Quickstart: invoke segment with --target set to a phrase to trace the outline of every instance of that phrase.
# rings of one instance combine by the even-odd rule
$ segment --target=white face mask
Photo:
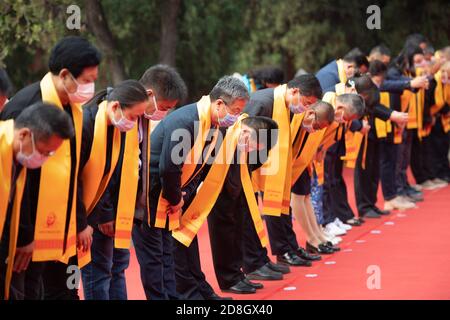
[[[296,104],[290,103],[289,108],[291,112],[295,114],[299,114],[307,110],[307,109],[301,102],[300,97],[301,97],[299,93],[298,103]]]
[[[32,132],[31,134],[32,146],[33,152],[29,155],[25,155],[22,151],[22,141],[20,141],[20,149],[16,156],[16,160],[25,167],[29,169],[35,169],[41,167],[43,164],[48,158],[48,156],[45,156],[38,152],[35,147],[34,136]]]
[[[130,130],[133,129],[136,123],[136,121],[132,121],[128,119],[124,116],[121,108],[119,108],[121,116],[121,119],[118,121],[117,122],[114,118],[114,114],[112,115],[111,120],[112,124],[118,129],[122,132],[125,132]]]
[[[94,96],[95,92],[95,84],[96,83],[92,82],[85,84],[79,84],[74,77],[70,74],[71,77],[77,85],[77,90],[73,93],[69,93],[64,84],[64,87],[68,95],[69,99],[72,103],[82,103],[86,102],[92,98]]]
[[[168,111],[163,111],[158,109],[157,103],[155,95],[152,95],[154,104],[155,106],[155,110],[152,115],[147,114],[144,110],[144,117],[150,120],[155,121],[159,121],[163,119],[167,114]]]

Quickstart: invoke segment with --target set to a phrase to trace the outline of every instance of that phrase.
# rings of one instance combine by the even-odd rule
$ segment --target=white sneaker
[[[400,209],[398,210],[410,209],[415,207],[415,204],[412,202],[408,201],[402,197],[400,196],[398,196],[393,199],[388,201],[385,201],[384,206],[384,210],[393,210]]]
[[[335,236],[345,235],[346,233],[347,232],[343,229],[342,229],[334,223],[333,222],[328,224],[327,223],[325,230],[329,233]]]
[[[437,188],[443,188],[448,186],[448,183],[445,181],[441,179],[437,178],[431,181],[433,185]]]
[[[336,218],[334,222],[338,227],[345,230],[346,231],[348,231],[352,229],[352,226],[344,223],[338,218]]]
[[[421,185],[424,191],[425,190],[433,190],[437,188],[437,186],[430,180],[426,180],[428,181],[423,182]]]
[[[422,191],[423,187],[419,184],[415,184],[417,185],[410,186],[417,191]]]

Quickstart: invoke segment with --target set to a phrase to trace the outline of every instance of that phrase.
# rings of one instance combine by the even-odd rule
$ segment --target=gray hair
[[[347,93],[345,94],[339,95],[335,98],[345,106],[348,107],[348,111],[353,115],[357,115],[358,119],[364,115],[365,109],[365,104],[364,100],[360,95],[352,93]]]
[[[241,80],[236,78],[232,76],[223,76],[218,82],[211,91],[209,95],[212,101],[214,101],[218,99],[222,99],[228,105],[233,104],[235,100],[249,100],[249,94],[247,89],[245,85]]]

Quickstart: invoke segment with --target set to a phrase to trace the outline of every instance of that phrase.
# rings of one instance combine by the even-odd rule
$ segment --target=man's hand
[[[83,252],[87,252],[89,249],[91,245],[92,241],[92,237],[93,229],[92,227],[88,225],[85,229],[77,234],[77,248],[81,250]]]
[[[181,210],[184,205],[184,200],[183,198],[186,194],[186,192],[182,192],[182,196],[180,202],[176,205],[169,205],[167,212],[169,214],[173,214],[178,212],[181,211]]]
[[[98,226],[99,230],[105,235],[113,238],[115,233],[114,228],[114,221],[111,221],[106,223],[100,224]]]
[[[397,124],[402,127],[402,126],[408,122],[408,113],[393,111],[391,114],[390,119],[391,121],[396,123]]]
[[[417,88],[415,89],[426,88],[428,85],[428,81],[427,76],[418,76],[411,80],[410,84],[411,88]]]
[[[14,260],[13,271],[19,273],[26,270],[27,269],[32,257],[32,255],[34,248],[34,241],[29,244],[25,246],[21,247],[17,247]]]
[[[363,120],[362,125],[362,129],[361,127],[360,133],[365,134],[371,129],[371,127],[367,120]]]

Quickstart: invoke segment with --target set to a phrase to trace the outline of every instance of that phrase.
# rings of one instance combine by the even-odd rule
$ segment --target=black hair
[[[256,133],[256,138],[257,142],[265,142],[266,146],[265,146],[268,151],[276,144],[278,135],[277,136],[277,131],[273,131],[278,129],[278,125],[275,121],[270,118],[262,116],[251,116],[242,120],[242,124],[244,124],[254,129]]]
[[[354,48],[346,54],[343,58],[344,61],[349,62],[353,62],[358,68],[363,65],[367,67],[368,68],[369,67],[369,63],[367,58],[365,54],[358,48]]]
[[[414,46],[418,47],[422,43],[427,43],[429,42],[425,36],[419,33],[413,33],[415,34],[411,34],[406,38],[405,42],[404,47]]]
[[[375,61],[371,61],[369,68],[369,72],[371,76],[378,76],[385,75],[386,71],[387,71],[387,67],[382,61],[378,60],[373,60]]]
[[[94,97],[85,104],[87,108],[88,107],[98,105],[104,100],[109,101],[118,101],[122,109],[130,108],[137,104],[144,102],[148,100],[148,95],[144,87],[139,81],[130,79],[132,80],[126,80],[120,83],[113,88],[109,87],[96,93]]]
[[[152,89],[160,100],[167,100],[171,101],[178,100],[179,104],[183,103],[187,96],[187,89],[186,85],[184,81],[176,70],[168,65],[158,64],[147,69],[139,81],[147,89]]]
[[[407,46],[400,52],[399,56],[397,56],[393,62],[394,66],[404,73],[407,72],[411,73],[412,76],[415,76],[414,67],[414,55],[419,54],[423,54],[423,50],[418,46]]]
[[[255,83],[260,85],[265,88],[265,84],[269,83],[274,84],[282,84],[284,81],[284,74],[283,70],[277,67],[271,66],[268,66],[264,67],[258,68],[249,72],[249,76],[254,79]]]
[[[349,81],[353,81],[356,90],[358,94],[362,96],[364,100],[366,108],[366,112],[370,112],[375,106],[375,105],[379,103],[380,97],[379,90],[377,86],[376,86],[368,75],[362,75],[364,76],[351,78]]]
[[[63,139],[71,139],[75,133],[72,120],[68,114],[62,109],[52,104],[37,102],[29,107],[25,108],[15,120],[14,123],[14,128],[17,129],[26,128],[30,129],[33,134],[36,141],[46,142],[50,138],[55,135]]]
[[[310,109],[316,112],[316,113],[320,118],[321,121],[323,117],[330,125],[334,120],[334,109],[332,105],[327,102],[320,100],[318,100],[308,108]]]
[[[318,80],[313,74],[305,74],[297,77],[288,82],[287,87],[290,88],[298,88],[301,94],[305,96],[313,96],[321,100],[322,94],[322,89]]]
[[[92,67],[99,65],[101,61],[101,53],[88,41],[82,37],[74,36],[69,36],[60,40],[51,51],[48,65],[51,72],[55,75],[59,74],[60,71],[65,68],[69,70],[72,75],[76,78],[82,73],[85,68]]]
[[[239,79],[232,76],[223,76],[218,82],[211,91],[209,95],[210,95],[211,101],[214,101],[218,99],[222,99],[227,105],[233,104],[235,100],[241,99],[248,100],[249,98],[249,94],[247,89],[244,83]]]
[[[9,78],[7,73],[5,69],[0,68],[0,95],[7,96],[11,93],[12,85]]]
[[[391,56],[391,52],[389,48],[383,44],[381,44],[377,46],[371,49],[373,50],[370,51],[370,55],[377,53],[387,56]]]

